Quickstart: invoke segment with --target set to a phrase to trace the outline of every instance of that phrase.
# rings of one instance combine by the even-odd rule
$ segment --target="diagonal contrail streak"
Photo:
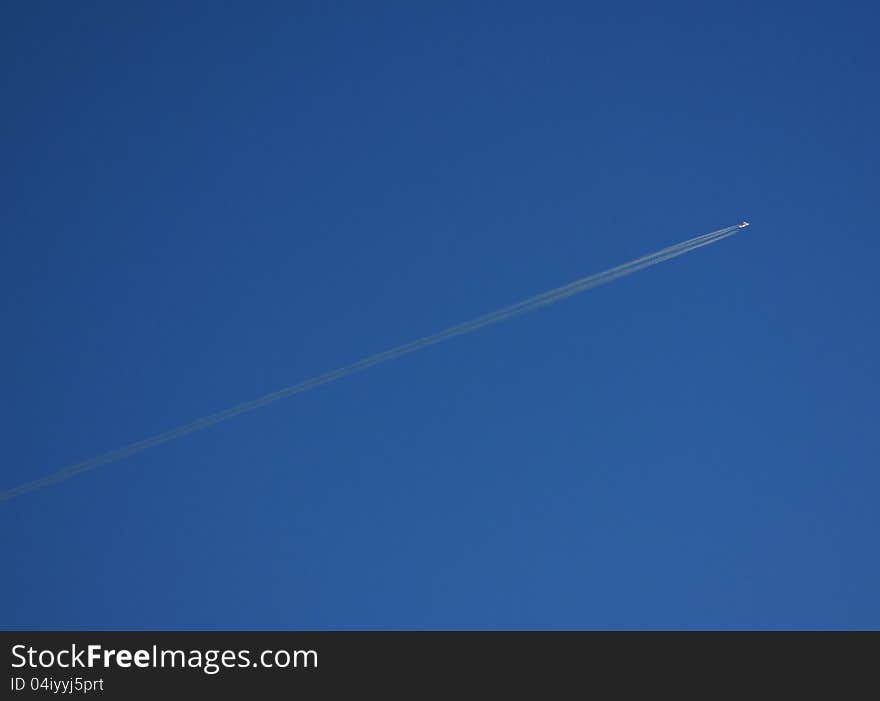
[[[438,343],[526,313],[673,258],[728,237],[749,225],[745,222],[696,237],[601,272],[577,280],[436,333],[364,358],[356,362],[255,399],[203,417],[178,427],[68,466],[37,480],[25,483],[0,493],[1,502],[65,480],[83,472],[124,459],[149,448],[174,440],[283,399],[315,388]]]

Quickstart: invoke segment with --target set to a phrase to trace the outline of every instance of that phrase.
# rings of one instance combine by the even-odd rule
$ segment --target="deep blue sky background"
[[[880,345],[877,220],[880,105],[876,4],[870,3],[331,3],[29,3],[5,4],[0,29],[3,206],[0,210],[2,484],[5,488],[686,238],[750,218],[750,231],[524,318],[422,352],[34,494],[1,503],[3,628],[843,628],[880,626],[878,392]]]

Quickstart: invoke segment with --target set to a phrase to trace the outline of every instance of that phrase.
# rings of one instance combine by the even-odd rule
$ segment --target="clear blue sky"
[[[877,217],[880,105],[876,6],[871,3],[228,3],[33,3],[6,4],[0,23],[3,206],[0,210],[2,317],[2,489],[686,238],[750,218],[753,228],[728,240],[524,318],[445,344],[1,505],[3,628],[844,628],[880,626],[878,402],[880,343]]]

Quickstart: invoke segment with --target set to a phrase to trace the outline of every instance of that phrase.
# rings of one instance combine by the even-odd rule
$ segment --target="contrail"
[[[92,469],[124,459],[149,448],[174,440],[283,399],[309,390],[444,341],[526,313],[681,255],[725,238],[748,226],[748,221],[702,235],[612,268],[577,280],[436,333],[364,358],[356,362],[255,399],[203,417],[181,426],[71,465],[39,479],[25,483],[0,493],[1,502],[51,485]]]

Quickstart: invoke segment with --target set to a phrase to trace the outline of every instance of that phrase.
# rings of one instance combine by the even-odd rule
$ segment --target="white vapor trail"
[[[591,275],[433,334],[367,357],[356,362],[255,399],[203,417],[178,427],[71,465],[39,479],[25,483],[0,493],[1,502],[62,481],[89,470],[126,458],[149,448],[174,440],[283,399],[312,389],[438,343],[523,314],[684,254],[732,235],[749,224],[745,223],[727,227],[666,248],[599,273]]]

